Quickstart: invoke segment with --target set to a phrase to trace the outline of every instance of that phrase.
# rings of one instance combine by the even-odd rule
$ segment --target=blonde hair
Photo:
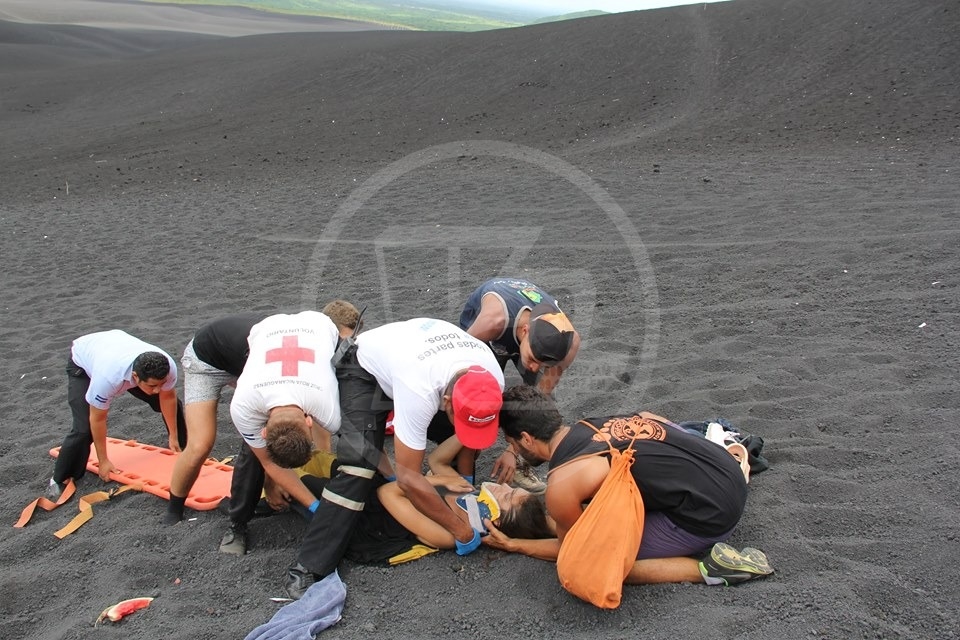
[[[326,315],[340,328],[357,329],[358,322],[360,321],[360,311],[352,304],[344,300],[337,299],[328,303],[323,307],[322,312]],[[362,329],[362,321],[359,328]]]

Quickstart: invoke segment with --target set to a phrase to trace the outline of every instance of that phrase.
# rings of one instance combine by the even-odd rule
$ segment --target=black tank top
[[[641,493],[646,511],[662,511],[672,522],[689,533],[707,537],[720,535],[732,529],[739,521],[746,503],[747,486],[738,463],[724,448],[702,437],[690,434],[674,426],[635,415],[585,419],[609,437],[614,447],[620,450],[626,449],[633,434],[638,433],[631,472]],[[578,423],[571,426],[569,432],[558,445],[549,463],[550,470],[583,454],[609,450],[606,442],[590,427]]]

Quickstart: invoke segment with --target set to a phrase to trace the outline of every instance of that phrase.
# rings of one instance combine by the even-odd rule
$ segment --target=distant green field
[[[607,15],[607,12],[599,10],[588,10],[590,11],[585,11],[554,16],[539,19],[533,22],[533,24],[540,24],[559,21],[566,20],[603,15]]]
[[[375,23],[400,28],[429,31],[478,31],[517,26],[521,23],[496,20],[490,17],[435,9],[414,7],[385,2],[358,2],[345,0],[143,0],[149,2],[204,5],[236,6],[278,13],[326,17]]]

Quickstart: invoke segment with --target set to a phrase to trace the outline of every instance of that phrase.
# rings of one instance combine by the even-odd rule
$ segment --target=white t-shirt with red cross
[[[387,324],[360,334],[357,339],[357,357],[359,364],[375,378],[386,395],[394,400],[393,434],[405,445],[416,450],[426,450],[427,430],[432,419],[441,408],[443,395],[449,382],[458,371],[474,366],[481,366],[496,377],[502,390],[504,386],[503,372],[489,346],[452,324],[441,320],[426,318],[415,319]]]
[[[248,339],[250,351],[243,371],[238,379],[230,410],[235,427],[250,447],[263,449],[266,445],[261,433],[272,408],[291,405],[299,407],[318,425],[331,433],[337,433],[341,422],[337,383],[331,360],[337,344],[338,330],[330,318],[317,311],[305,311],[297,314],[279,314],[268,317],[252,327]]]
[[[90,406],[103,410],[108,410],[113,399],[122,393],[136,386],[133,377],[133,363],[138,356],[147,352],[159,352],[167,358],[171,368],[160,389],[166,391],[173,389],[177,382],[177,367],[172,357],[161,349],[120,330],[109,330],[82,336],[73,341],[71,356],[74,363],[85,371],[91,381],[84,399]]]

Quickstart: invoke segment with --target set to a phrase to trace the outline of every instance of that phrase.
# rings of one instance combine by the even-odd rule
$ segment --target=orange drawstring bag
[[[557,560],[557,573],[562,586],[570,593],[602,609],[615,609],[620,605],[623,583],[635,562],[640,546],[645,516],[643,500],[630,469],[634,461],[633,452],[634,438],[623,452],[609,444],[610,470],[596,494],[564,537]],[[595,427],[584,421],[589,426],[602,435]],[[602,451],[588,456],[607,453]]]

